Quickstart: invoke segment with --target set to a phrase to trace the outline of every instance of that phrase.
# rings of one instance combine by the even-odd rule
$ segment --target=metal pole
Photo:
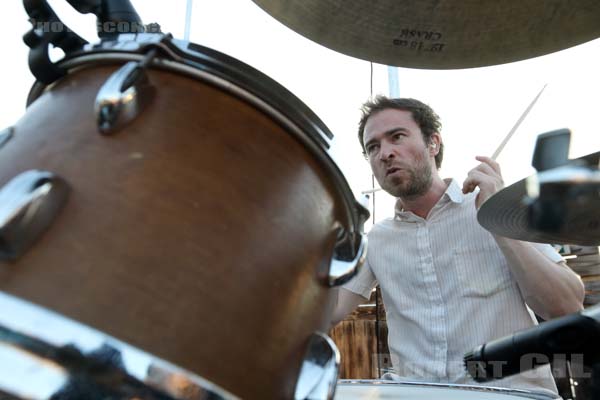
[[[388,66],[388,75],[389,93],[389,97],[394,98],[396,98],[400,96],[399,91],[399,85],[398,68],[396,67]]]
[[[382,353],[383,349],[383,342],[385,339],[382,335],[382,325],[381,314],[384,314],[380,308],[381,290],[379,284],[374,291],[376,291],[375,296],[376,331],[377,349],[377,364],[378,372],[380,376],[385,372],[387,372],[387,365],[383,364],[384,357]],[[399,97],[399,87],[398,68],[390,66],[388,66],[388,74],[389,98],[395,98]],[[375,182],[374,174],[372,177],[373,214],[373,224],[375,224],[376,197]]]
[[[184,40],[189,42],[190,38],[190,30],[191,26],[192,10],[193,0],[187,0],[186,11],[185,23]]]

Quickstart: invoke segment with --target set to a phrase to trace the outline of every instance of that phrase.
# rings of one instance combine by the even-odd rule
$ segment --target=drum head
[[[520,400],[527,399],[552,400],[558,398],[543,393],[521,390],[515,390],[491,387],[444,384],[431,384],[407,382],[395,382],[374,380],[355,382],[341,381],[336,388],[336,399],[345,400],[394,400],[398,399],[409,400],[429,400],[433,399],[456,400]]]

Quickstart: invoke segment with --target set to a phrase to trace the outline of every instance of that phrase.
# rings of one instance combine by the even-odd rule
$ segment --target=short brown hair
[[[366,154],[364,146],[364,131],[367,120],[374,114],[387,109],[396,109],[411,112],[413,118],[421,130],[425,143],[430,144],[433,133],[441,131],[441,122],[439,117],[432,108],[418,100],[410,98],[389,98],[378,94],[375,98],[364,103],[361,108],[362,115],[359,122],[358,137],[364,153]],[[439,152],[435,157],[436,167],[440,169],[443,158],[444,145],[440,142]]]

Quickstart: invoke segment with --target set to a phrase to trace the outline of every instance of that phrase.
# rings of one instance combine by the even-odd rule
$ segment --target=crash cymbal
[[[331,49],[351,56],[378,63],[412,68],[435,69],[456,69],[496,65],[534,57],[564,49],[600,37],[600,0],[511,0],[505,1],[449,0],[252,0],[275,18],[296,32]]]
[[[571,160],[567,165],[534,175],[508,186],[492,196],[482,205],[477,214],[478,221],[485,229],[497,235],[525,241],[558,244],[573,244],[589,246],[600,245],[600,173],[598,166],[600,151],[575,160]]]

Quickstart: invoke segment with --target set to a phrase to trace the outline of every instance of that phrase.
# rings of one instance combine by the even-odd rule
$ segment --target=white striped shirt
[[[474,383],[463,367],[463,355],[478,345],[537,324],[534,315],[526,305],[516,282],[512,276],[507,261],[490,233],[482,228],[476,220],[475,193],[464,195],[457,182],[452,180],[444,194],[425,219],[408,212],[397,210],[395,218],[385,220],[375,225],[369,233],[369,248],[366,262],[359,275],[343,287],[368,298],[374,286],[379,283],[384,301],[389,332],[388,342],[393,366],[397,374],[404,378],[431,382]],[[536,370],[489,383],[488,385],[527,389],[547,389],[557,391],[548,365]],[[554,261],[558,262],[563,259],[550,245],[534,244],[537,248]]]

